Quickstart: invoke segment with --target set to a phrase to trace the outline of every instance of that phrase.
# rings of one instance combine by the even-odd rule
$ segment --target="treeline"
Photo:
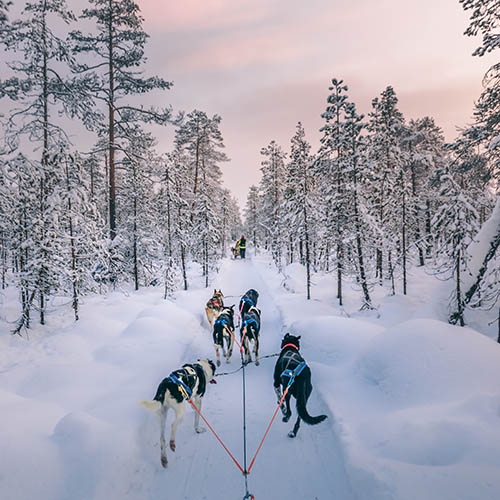
[[[3,139],[0,149],[0,278],[2,290],[11,285],[18,289],[22,313],[14,330],[16,334],[29,325],[36,310],[43,325],[51,299],[70,296],[76,320],[79,316],[80,296],[90,292],[102,292],[129,282],[137,289],[141,286],[162,285],[165,297],[179,287],[188,288],[187,266],[192,262],[200,264],[208,287],[208,274],[225,251],[226,241],[235,238],[239,219],[237,203],[222,186],[220,164],[226,160],[219,116],[209,116],[200,110],[174,116],[171,108],[147,108],[141,104],[141,97],[150,92],[168,90],[172,84],[159,76],[144,76],[146,34],[138,6],[133,0],[91,0],[78,17],[68,9],[65,0],[39,0],[26,2],[18,19],[11,19],[12,3],[0,0],[0,45],[9,59],[1,71],[0,98],[5,112],[0,123]],[[67,128],[76,121],[95,137],[95,145],[87,151],[70,139]],[[167,153],[158,152],[154,132],[167,125],[176,127],[173,149]]]
[[[311,294],[311,270],[335,273],[337,280],[337,297],[339,305],[343,304],[345,282],[360,288],[361,308],[373,308],[371,292],[375,284],[387,287],[391,293],[407,293],[411,286],[410,266],[423,266],[443,279],[455,281],[453,296],[450,301],[450,322],[464,325],[464,311],[466,307],[492,308],[500,297],[500,203],[498,199],[500,175],[500,65],[495,65],[486,76],[484,90],[476,104],[473,125],[462,132],[453,144],[445,144],[442,132],[431,117],[407,120],[400,111],[395,90],[389,86],[372,101],[372,109],[366,118],[358,113],[342,80],[333,79],[324,112],[320,149],[313,154],[300,122],[291,141],[290,151],[286,152],[274,141],[262,149],[261,183],[250,188],[245,211],[246,230],[255,246],[269,249],[278,268],[296,261],[306,266],[308,299]],[[488,35],[495,25],[484,20],[499,18],[491,0],[462,1],[465,9],[475,8],[468,34],[484,33],[483,44],[476,52],[477,56],[498,48],[497,38]],[[487,231],[478,232],[497,204]]]

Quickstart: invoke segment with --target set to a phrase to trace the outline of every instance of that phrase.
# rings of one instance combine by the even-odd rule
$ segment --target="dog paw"
[[[257,366],[261,365],[260,364],[260,363],[257,359],[255,362],[256,367]]]
[[[221,364],[220,360],[217,360],[216,362],[217,366],[220,366]]]
[[[284,415],[282,419],[282,421],[286,423],[287,422],[288,422],[291,416],[292,415]]]
[[[206,432],[206,429],[202,427],[200,427],[196,429],[197,434],[198,433],[202,433]]]
[[[161,457],[161,464],[163,468],[167,468],[168,462],[168,461],[166,456],[162,456],[164,457]]]
[[[175,441],[170,441],[169,445],[171,450],[172,450],[174,453],[176,449],[176,445]]]
[[[288,434],[289,439],[290,438],[294,438],[296,437],[296,433],[295,433],[292,431],[291,430]]]

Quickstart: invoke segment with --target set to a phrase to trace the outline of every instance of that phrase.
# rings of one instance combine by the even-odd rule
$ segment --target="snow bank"
[[[270,265],[262,256],[258,265],[291,332],[302,337],[302,353],[312,370],[314,390],[308,405],[311,414],[316,414],[322,399],[330,411],[329,423],[337,434],[351,484],[360,500],[458,500],[497,500],[500,489],[500,385],[500,345],[474,330],[451,325],[438,320],[443,289],[418,271],[413,283],[415,288],[411,296],[378,297],[380,316],[356,314],[357,318],[339,317],[343,310],[335,305],[334,288],[326,279],[316,276],[312,295],[321,301],[306,301],[299,282],[304,277],[296,266],[284,269],[285,281],[279,282],[276,274],[268,272]],[[346,303],[351,300],[347,290]]]
[[[472,330],[450,325],[434,320],[419,319],[407,321],[386,330],[358,320],[333,317],[300,320],[292,325],[292,331],[303,336],[303,352],[312,367],[314,384],[329,407],[333,417],[330,421],[340,436],[353,484],[357,484],[359,498],[430,499],[497,499],[500,486],[500,437],[497,431],[500,420],[500,345]],[[381,489],[377,495],[368,491],[366,482],[378,484]]]

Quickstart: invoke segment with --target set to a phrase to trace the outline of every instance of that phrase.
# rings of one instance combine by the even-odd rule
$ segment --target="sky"
[[[137,0],[144,18],[144,29],[150,36],[146,50],[148,60],[144,68],[146,76],[158,75],[174,83],[171,90],[142,97],[145,105],[172,106],[174,110],[189,112],[195,109],[222,116],[221,129],[230,161],[223,165],[224,182],[244,207],[249,186],[260,180],[261,149],[275,139],[287,152],[298,121],[302,122],[314,152],[318,148],[323,113],[332,78],[342,79],[349,87],[349,95],[361,113],[370,113],[372,99],[377,96],[389,85],[393,86],[399,99],[399,107],[407,119],[432,115],[449,141],[454,139],[457,129],[471,122],[474,100],[480,95],[482,76],[495,61],[492,55],[481,58],[471,56],[479,41],[463,35],[470,15],[464,11],[457,0],[183,0]],[[159,152],[172,149],[173,131],[171,127],[155,130]],[[69,5],[78,15],[87,0],[67,0]]]
[[[162,96],[176,109],[190,111],[196,108],[222,117],[221,128],[230,162],[223,166],[225,182],[243,207],[249,186],[260,181],[260,149],[274,139],[287,151],[298,120],[302,121],[314,150],[319,145],[321,119],[332,78],[342,79],[349,87],[349,94],[361,113],[369,113],[372,100],[389,85],[393,86],[399,99],[399,107],[407,119],[431,115],[450,141],[456,136],[456,129],[470,124],[474,100],[480,95],[482,78],[493,59],[472,57],[472,53],[479,41],[463,35],[470,18],[457,0],[266,0],[184,0],[180,2],[161,0],[138,0],[145,19],[145,30],[150,36],[147,53],[149,58],[148,65],[154,72],[175,82],[173,88]]]

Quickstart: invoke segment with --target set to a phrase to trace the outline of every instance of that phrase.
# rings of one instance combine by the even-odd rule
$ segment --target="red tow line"
[[[222,441],[214,430],[193,402],[192,399],[189,399],[189,402],[202,419],[212,432],[216,438],[226,451],[243,474],[245,474],[244,470]]]

